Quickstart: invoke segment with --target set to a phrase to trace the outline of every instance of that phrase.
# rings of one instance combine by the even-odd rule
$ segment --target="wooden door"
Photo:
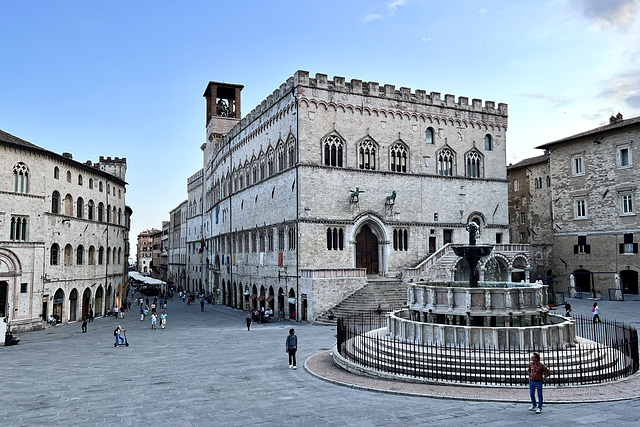
[[[359,233],[356,237],[356,268],[367,268],[367,274],[376,274],[379,272],[378,259],[378,242],[377,238],[373,233],[368,225],[364,225]]]

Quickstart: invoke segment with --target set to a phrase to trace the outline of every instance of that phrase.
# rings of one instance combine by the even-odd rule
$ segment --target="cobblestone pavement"
[[[561,425],[638,425],[640,421],[640,400],[586,404],[546,405],[541,415],[528,412],[526,403],[471,402],[385,394],[343,387],[320,380],[302,368],[303,362],[312,355],[329,350],[335,341],[333,328],[291,323],[287,321],[252,326],[251,332],[243,325],[246,313],[224,307],[207,305],[203,314],[198,306],[188,307],[176,299],[168,304],[168,329],[151,330],[149,321],[141,322],[135,313],[128,313],[124,319],[104,318],[91,323],[87,334],[80,333],[80,322],[45,330],[19,334],[22,340],[18,346],[0,348],[0,363],[4,372],[2,404],[0,408],[0,425],[141,425],[196,426],[284,425],[307,426],[340,424],[361,426],[423,424],[450,426],[481,424],[486,426]],[[638,322],[640,303],[632,301],[622,302],[600,302],[602,315],[629,322]],[[288,369],[284,344],[287,331],[292,326],[296,328],[299,339],[298,370]],[[113,331],[118,322],[126,329],[130,347],[113,348]],[[575,312],[588,312],[589,301],[571,300]],[[528,390],[513,390],[526,399]]]

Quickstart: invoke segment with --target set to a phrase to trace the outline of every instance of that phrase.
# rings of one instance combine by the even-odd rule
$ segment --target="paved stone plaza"
[[[3,395],[0,415],[1,425],[164,425],[168,426],[323,425],[418,425],[430,424],[448,426],[471,425],[499,426],[518,425],[638,425],[640,421],[640,400],[583,404],[546,405],[541,416],[528,411],[525,403],[480,402],[412,397],[353,389],[332,384],[316,378],[303,368],[304,361],[309,357],[331,347],[335,341],[333,328],[277,321],[267,325],[254,325],[249,333],[244,325],[245,313],[225,307],[207,305],[203,314],[198,306],[188,307],[177,299],[169,303],[167,330],[151,330],[149,321],[141,322],[135,313],[128,313],[125,319],[103,318],[89,324],[88,334],[81,334],[80,322],[40,331],[19,334],[23,341],[16,347],[0,347],[0,360],[4,369]],[[601,314],[640,326],[640,301],[612,302],[602,301]],[[294,325],[299,338],[298,371],[288,369],[284,344],[288,328]],[[119,322],[127,331],[130,347],[113,348],[113,330]],[[588,313],[589,300],[571,300],[575,313]],[[514,390],[518,398],[527,399],[528,390]]]

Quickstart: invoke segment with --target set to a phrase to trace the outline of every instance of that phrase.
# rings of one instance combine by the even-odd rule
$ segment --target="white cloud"
[[[397,8],[401,6],[405,6],[408,1],[409,0],[394,0],[387,3],[387,7],[390,13],[394,13]]]
[[[605,27],[625,27],[633,21],[640,12],[640,0],[571,0],[570,4],[576,9],[585,17],[600,26]]]
[[[428,42],[432,40],[431,39],[430,37],[422,37],[422,41],[424,42]]]
[[[478,10],[478,14],[483,15],[487,13],[487,9],[481,8],[482,9]]]
[[[603,82],[606,89],[599,94],[599,97],[614,101],[617,108],[622,109],[623,106],[629,108],[635,113],[640,107],[640,69],[636,69],[618,74],[608,79]]]
[[[381,20],[382,19],[382,15],[378,14],[368,14],[363,17],[362,20],[363,23],[366,23],[377,20]]]

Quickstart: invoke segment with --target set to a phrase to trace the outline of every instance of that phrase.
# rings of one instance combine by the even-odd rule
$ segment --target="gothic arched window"
[[[443,148],[438,154],[437,159],[437,174],[444,176],[453,176],[454,173],[455,155],[451,149],[447,148]]]
[[[13,168],[13,191],[19,193],[29,193],[29,170],[27,165],[22,162],[18,162]]]
[[[323,144],[323,162],[325,166],[343,167],[343,163],[344,145],[343,141],[338,136],[334,135],[329,135],[325,140]]]
[[[67,216],[73,216],[73,200],[71,195],[67,194],[65,197],[64,202],[65,212],[63,213]]]
[[[366,139],[358,144],[358,167],[361,169],[372,170],[376,170],[376,145],[372,140]]]
[[[397,142],[391,147],[390,152],[390,169],[392,172],[396,172],[407,173],[407,157],[408,159],[407,151],[407,147],[403,143]]]
[[[493,147],[493,141],[491,135],[487,134],[486,136],[485,134],[484,140],[485,150],[488,151],[492,151]]]
[[[466,154],[465,158],[465,162],[466,176],[470,178],[480,178],[482,175],[482,158],[480,154],[475,150]]]

